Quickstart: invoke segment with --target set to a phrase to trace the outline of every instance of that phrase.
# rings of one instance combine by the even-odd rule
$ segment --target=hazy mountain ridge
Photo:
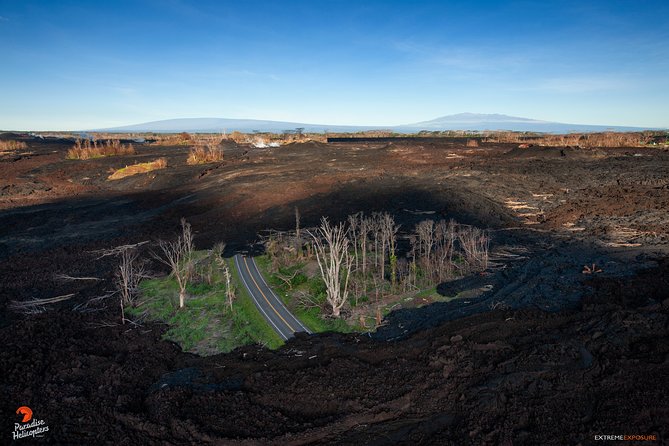
[[[280,121],[248,119],[206,118],[182,118],[147,122],[138,124],[102,129],[88,130],[92,131],[117,132],[146,132],[165,133],[180,132],[203,133],[213,133],[238,131],[248,133],[256,131],[278,133],[299,128],[306,132],[320,133],[325,132],[354,132],[370,130],[389,130],[401,133],[414,133],[422,130],[433,131],[458,130],[479,131],[492,130],[525,131],[547,133],[620,131],[636,131],[652,129],[648,127],[614,126],[572,124],[544,121],[527,118],[496,114],[459,113],[440,117],[427,121],[395,126],[358,126],[315,124]]]
[[[321,132],[325,131],[340,132],[347,132],[365,130],[375,128],[367,126],[346,126],[298,123],[294,122],[248,119],[208,118],[181,118],[177,119],[162,120],[105,129],[99,131],[120,132],[180,132],[207,133],[239,131],[249,133],[254,131],[279,133],[288,130],[294,130],[298,128],[303,128],[305,132]]]
[[[511,116],[500,114],[488,114],[466,113],[461,113],[439,117],[429,121],[424,121],[409,125],[412,126],[431,126],[440,124],[443,125],[461,123],[480,123],[484,122],[491,123],[495,122],[500,123],[520,122],[527,123],[548,123],[547,121],[543,121],[527,118]]]

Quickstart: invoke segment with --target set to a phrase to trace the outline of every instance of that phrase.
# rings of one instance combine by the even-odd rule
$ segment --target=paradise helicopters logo
[[[44,433],[50,431],[44,420],[36,419],[33,418],[33,412],[28,406],[21,406],[16,410],[16,414],[21,416],[22,418],[20,422],[15,422],[14,425],[13,439],[16,440],[29,437],[35,438],[38,437],[42,437]]]

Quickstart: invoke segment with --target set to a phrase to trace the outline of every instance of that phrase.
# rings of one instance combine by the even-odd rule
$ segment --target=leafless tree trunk
[[[371,227],[370,220],[361,214],[359,229],[359,234],[361,251],[362,259],[362,272],[364,277],[366,271],[366,267],[367,259],[366,261],[367,249],[367,237]]]
[[[375,266],[378,270],[379,265],[378,246],[381,235],[380,230],[380,217],[378,213],[374,213],[372,216],[370,221],[374,239],[374,258]]]
[[[155,258],[166,265],[171,269],[171,274],[175,279],[179,287],[179,307],[183,308],[185,304],[186,288],[189,282],[193,272],[193,238],[190,224],[184,219],[181,219],[182,233],[175,241],[169,242],[163,240],[159,241],[159,246],[162,253],[154,254]]]
[[[397,259],[397,275],[396,279],[397,283],[402,285],[402,292],[406,293],[411,284],[410,275],[410,266],[408,261],[406,257],[401,257]]]
[[[453,264],[452,259],[455,239],[457,238],[457,231],[455,222],[451,219],[448,224],[444,220],[440,220],[435,227],[435,241],[436,245],[435,254],[435,258],[437,278],[440,281],[446,280],[451,273],[453,268]]]
[[[455,249],[455,242],[457,238],[457,224],[454,219],[450,219],[448,225],[448,234],[450,247],[448,260],[451,267],[453,264],[453,256]]]
[[[296,254],[297,258],[301,258],[302,252],[302,243],[300,235],[300,214],[297,206],[294,208],[295,212],[295,226],[296,224],[295,231],[295,246]]]
[[[129,246],[117,252],[120,257],[120,261],[116,273],[115,283],[117,290],[120,294],[120,303],[122,324],[126,322],[125,314],[125,306],[133,304],[136,297],[139,292],[139,284],[142,279],[148,277],[145,272],[143,263],[138,261],[138,254],[133,246]]]
[[[93,252],[100,255],[96,258],[99,259],[109,256],[118,256],[120,259],[118,267],[115,272],[114,283],[115,290],[102,297],[108,297],[118,294],[120,298],[121,319],[123,324],[128,320],[125,317],[125,309],[127,305],[132,305],[139,292],[139,284],[142,279],[149,277],[144,268],[144,262],[138,260],[139,255],[137,251],[137,248],[149,242],[147,241],[138,243],[118,246],[113,248],[94,251]],[[68,280],[101,280],[93,277],[79,277],[61,276],[59,277]]]
[[[374,277],[374,281],[376,308],[376,316],[375,314],[376,327],[382,326],[381,325],[382,319],[380,302],[379,295],[379,285],[376,277]]]
[[[349,230],[351,234],[351,240],[354,248],[355,270],[357,271],[359,267],[358,254],[358,243],[357,234],[359,227],[359,223],[358,218],[359,214],[348,215]]]
[[[409,238],[410,241],[411,253],[410,275],[410,280],[414,287],[418,286],[417,285],[417,259],[419,247],[418,244],[418,238],[416,234],[411,234]]]
[[[381,230],[380,235],[381,241],[380,246],[381,244],[380,267],[380,278],[382,284],[385,279],[385,269],[386,247],[386,234],[384,230],[383,232],[383,228],[381,225]]]
[[[341,309],[347,301],[348,295],[348,288],[353,260],[348,253],[349,242],[343,223],[332,227],[327,218],[323,217],[321,221],[321,226],[316,229],[315,233],[309,232],[314,242],[314,247],[321,274],[326,286],[326,298],[332,309],[333,317],[339,317]]]
[[[296,230],[296,236],[299,240],[300,234],[300,215],[298,207],[296,207],[294,208],[295,212]]]
[[[233,307],[233,303],[235,296],[235,292],[234,288],[232,284],[230,271],[228,266],[224,262],[222,267],[225,280],[226,284],[226,295],[228,302],[229,308],[232,313]]]
[[[281,253],[281,248],[276,236],[274,232],[270,232],[263,242],[265,247],[265,251],[271,260],[274,268],[278,268],[279,263],[279,256]]]
[[[397,267],[397,260],[395,251],[396,249],[396,236],[399,229],[399,226],[395,224],[394,217],[387,213],[384,213],[380,219],[380,225],[382,236],[382,253],[383,253],[381,261],[382,262],[381,279],[385,278],[384,271],[385,273],[385,255],[386,247],[388,250],[388,256],[390,260],[391,272],[391,281],[394,287],[396,285]]]
[[[488,265],[489,238],[485,232],[477,228],[471,227],[460,229],[458,236],[460,244],[465,254],[465,258],[470,267],[486,269]]]
[[[422,258],[423,267],[425,270],[425,275],[432,279],[434,275],[434,267],[432,259],[432,250],[434,243],[434,220],[424,220],[417,225],[416,230],[418,240],[418,255]]]

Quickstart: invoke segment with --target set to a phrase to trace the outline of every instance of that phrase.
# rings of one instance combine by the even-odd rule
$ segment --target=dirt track
[[[17,406],[26,404],[50,425],[48,440],[61,443],[92,443],[104,440],[124,444],[209,442],[299,444],[595,444],[594,434],[656,434],[660,441],[668,439],[669,313],[669,153],[660,149],[603,149],[541,148],[517,149],[515,145],[495,144],[466,149],[463,142],[409,142],[356,145],[297,144],[275,149],[230,148],[221,165],[185,166],[186,149],[139,147],[136,156],[82,161],[64,161],[67,144],[30,140],[26,154],[0,155],[0,275],[0,333],[4,347],[0,355],[3,394],[2,415],[7,427],[0,435],[10,436]],[[113,266],[90,251],[170,235],[183,215],[194,225],[198,248],[226,239],[229,252],[254,240],[257,231],[292,227],[294,205],[299,207],[305,225],[313,224],[323,215],[339,218],[356,211],[388,210],[406,228],[426,217],[419,212],[491,228],[498,267],[491,274],[448,286],[478,287],[492,284],[492,291],[469,301],[398,311],[376,335],[299,337],[275,353],[250,346],[227,355],[203,358],[181,353],[177,347],[160,340],[161,326],[127,327],[99,325],[117,320],[115,305],[89,312],[73,311],[72,307],[102,293],[109,285],[104,282],[62,281],[55,274],[109,278]],[[77,295],[49,312],[29,318],[8,312],[8,301],[73,293]],[[168,169],[108,183],[108,169],[167,156]],[[604,272],[583,275],[583,266],[596,263]]]

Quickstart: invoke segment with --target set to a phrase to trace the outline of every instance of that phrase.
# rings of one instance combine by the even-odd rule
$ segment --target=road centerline
[[[294,324],[296,324],[307,333],[312,335],[312,332],[292,313],[286,308],[284,304],[272,288],[268,285],[258,267],[256,263],[251,258],[251,262],[249,262],[255,272],[253,275],[257,274],[257,278],[268,291],[269,295],[269,298],[276,302],[276,304],[281,310],[281,308],[285,310],[285,316]]]
[[[272,319],[265,311],[260,304],[256,300],[256,298],[253,293],[250,286],[244,277],[243,271],[240,263],[237,257],[235,261],[238,267],[240,277],[243,283],[246,287],[249,292],[250,297],[253,299],[256,306],[262,313],[268,321],[275,329],[280,336],[286,341],[289,337],[280,329]]]
[[[264,293],[255,279],[248,265],[248,261],[247,261],[246,257],[243,257],[245,266],[250,278],[267,303],[272,309],[279,318],[285,323],[287,327],[289,327],[292,332],[297,332],[283,317],[277,310]]]

